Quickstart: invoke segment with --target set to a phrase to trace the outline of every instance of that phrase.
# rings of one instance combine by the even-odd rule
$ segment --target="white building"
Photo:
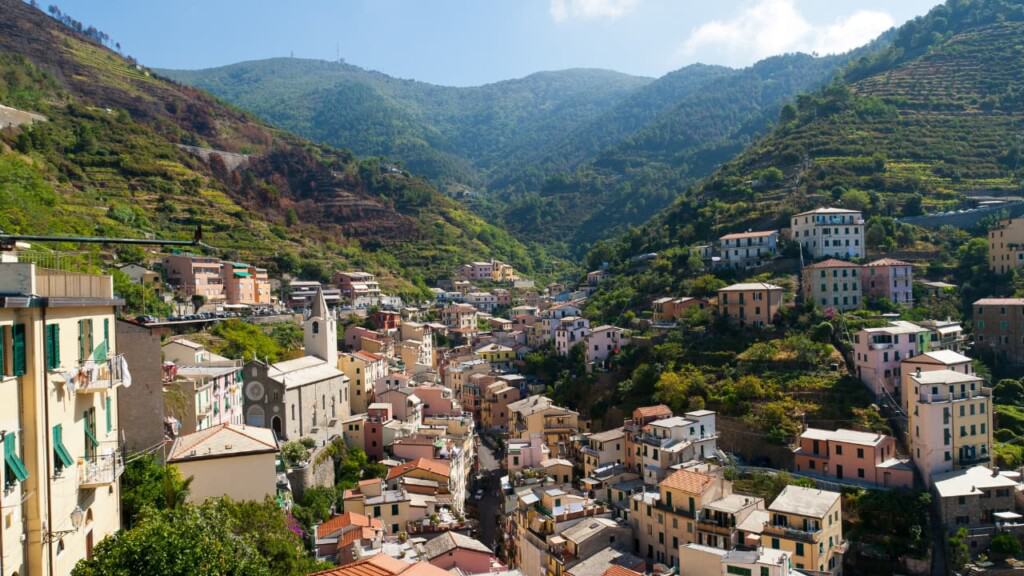
[[[608,359],[621,351],[621,348],[629,343],[629,339],[624,329],[609,325],[602,325],[592,330],[584,339],[588,366],[593,366],[601,368],[606,367]]]
[[[767,231],[751,231],[724,235],[720,239],[721,260],[729,267],[736,269],[743,269],[761,266],[776,257],[779,233],[776,229]]]
[[[885,394],[892,395],[895,400],[899,402],[901,377],[900,365],[903,360],[914,357],[927,347],[928,330],[908,321],[896,321],[885,327],[863,329],[854,335],[854,362],[858,378],[877,396]]]
[[[558,326],[555,330],[555,345],[556,353],[561,356],[568,356],[571,349],[578,344],[583,341],[590,332],[590,327],[589,320],[581,317],[571,316],[562,318]]]
[[[864,221],[861,211],[839,208],[818,208],[818,209],[798,214],[792,217],[791,224],[792,239],[800,243],[806,255],[813,259],[830,257],[850,259],[864,257]]]

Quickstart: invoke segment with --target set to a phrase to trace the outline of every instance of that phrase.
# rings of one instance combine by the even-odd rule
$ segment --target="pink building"
[[[218,258],[187,255],[169,255],[162,260],[168,283],[174,286],[185,295],[190,297],[196,295],[205,297],[208,301],[220,301],[225,299],[225,291],[221,271],[222,264]]]
[[[590,332],[589,319],[573,316],[569,316],[561,319],[559,324],[554,333],[556,353],[561,356],[568,356],[571,349],[584,340]]]
[[[454,571],[457,567],[462,574],[485,574],[504,571],[505,567],[495,556],[489,548],[477,540],[453,531],[449,531],[426,542],[423,546],[421,559],[444,570]]]
[[[607,367],[607,362],[610,357],[620,352],[622,347],[629,343],[629,339],[623,328],[607,325],[603,325],[593,329],[585,338],[586,356],[588,365],[601,368]]]
[[[858,378],[877,396],[885,394],[891,395],[896,399],[900,399],[901,365],[902,361],[917,355],[926,347],[930,331],[907,321],[895,321],[890,326],[864,329],[854,334],[854,362]]]
[[[411,389],[423,404],[422,412],[423,416],[447,416],[460,415],[462,411],[461,405],[455,400],[451,389],[442,386],[432,385],[422,385]]]
[[[840,429],[834,431],[809,428],[800,435],[798,447],[794,449],[795,471],[840,480],[849,480],[889,487],[913,487],[913,468],[908,459],[897,459],[895,439],[887,435]]]
[[[363,338],[376,341],[383,341],[384,336],[380,332],[356,325],[352,325],[345,329],[344,338],[344,344],[347,349],[351,351],[363,350]]]
[[[436,437],[420,435],[416,435],[403,438],[396,439],[391,448],[395,457],[405,461],[412,461],[420,458],[433,459],[437,457],[437,453],[443,444],[442,440]]]
[[[507,445],[506,468],[509,473],[540,466],[541,462],[550,457],[550,450],[545,443],[543,437],[539,434],[533,434],[529,440],[510,439]]]
[[[265,269],[255,267],[244,263],[232,262],[223,262],[221,272],[227,304],[264,305],[271,305],[271,298],[269,278]]]
[[[864,297],[871,298],[887,299],[895,304],[910,306],[913,304],[913,283],[912,264],[890,258],[884,258],[869,263],[864,266],[861,280]]]

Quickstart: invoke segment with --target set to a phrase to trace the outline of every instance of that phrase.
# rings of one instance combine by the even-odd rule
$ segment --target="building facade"
[[[720,239],[721,260],[727,266],[734,269],[744,269],[762,266],[777,256],[779,232],[775,230],[768,231],[753,231],[723,235]]]
[[[792,239],[799,243],[805,254],[814,260],[831,257],[838,258],[861,258],[865,256],[864,241],[864,221],[861,211],[837,208],[818,208],[818,209],[798,214],[792,217],[791,222]]]
[[[989,267],[991,271],[1002,274],[1011,271],[1024,265],[1024,218],[1015,218],[1001,221],[988,232],[989,253]]]
[[[121,516],[119,478],[123,470],[118,413],[118,393],[132,382],[115,340],[115,307],[123,303],[113,297],[113,278],[53,270],[26,263],[0,262],[0,366],[0,428],[5,454],[3,506],[0,510],[0,538],[3,574],[70,574],[76,563],[91,556],[95,545],[119,530]]]
[[[1024,364],[1024,298],[984,298],[973,303],[973,316],[975,347],[980,351],[988,352],[1000,360],[1016,365]]]
[[[861,276],[861,281],[864,297],[886,300],[894,304],[909,307],[913,305],[913,266],[906,262],[890,258],[883,258],[865,264]]]
[[[802,269],[802,286],[804,299],[826,310],[838,310],[842,311],[856,309],[862,305],[862,286],[861,277],[862,266],[837,259],[828,259],[817,263],[806,266]]]
[[[719,314],[742,326],[751,326],[760,327],[773,324],[781,309],[783,297],[783,287],[767,283],[758,282],[734,284],[718,290],[718,310]]]

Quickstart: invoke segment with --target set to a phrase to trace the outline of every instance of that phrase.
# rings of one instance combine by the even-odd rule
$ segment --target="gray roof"
[[[594,554],[566,570],[566,572],[572,574],[572,576],[600,576],[612,565],[617,565],[633,568],[645,562],[642,559],[628,552],[621,551],[611,547],[606,547]]]
[[[433,559],[457,548],[493,555],[493,551],[481,542],[472,538],[453,531],[449,531],[426,542],[423,546],[423,557],[428,560]]]
[[[840,497],[840,493],[790,485],[785,487],[781,494],[770,504],[769,510],[776,512],[788,513],[811,518],[824,518]]]

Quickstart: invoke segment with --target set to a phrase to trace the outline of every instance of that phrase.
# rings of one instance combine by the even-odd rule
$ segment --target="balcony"
[[[762,534],[811,544],[817,543],[820,532],[810,532],[785,526],[773,525],[765,523]]]
[[[87,364],[72,372],[71,382],[65,382],[70,385],[77,394],[85,395],[89,394],[102,393],[122,384],[126,365],[122,355],[118,354],[103,361]]]
[[[79,487],[85,489],[107,486],[117,482],[124,470],[124,463],[120,453],[113,453],[79,461]]]
[[[932,403],[971,399],[981,397],[987,397],[991,396],[991,388],[983,388],[976,390],[967,390],[959,392],[947,392],[931,394],[932,393],[921,392],[919,396],[920,403]]]

